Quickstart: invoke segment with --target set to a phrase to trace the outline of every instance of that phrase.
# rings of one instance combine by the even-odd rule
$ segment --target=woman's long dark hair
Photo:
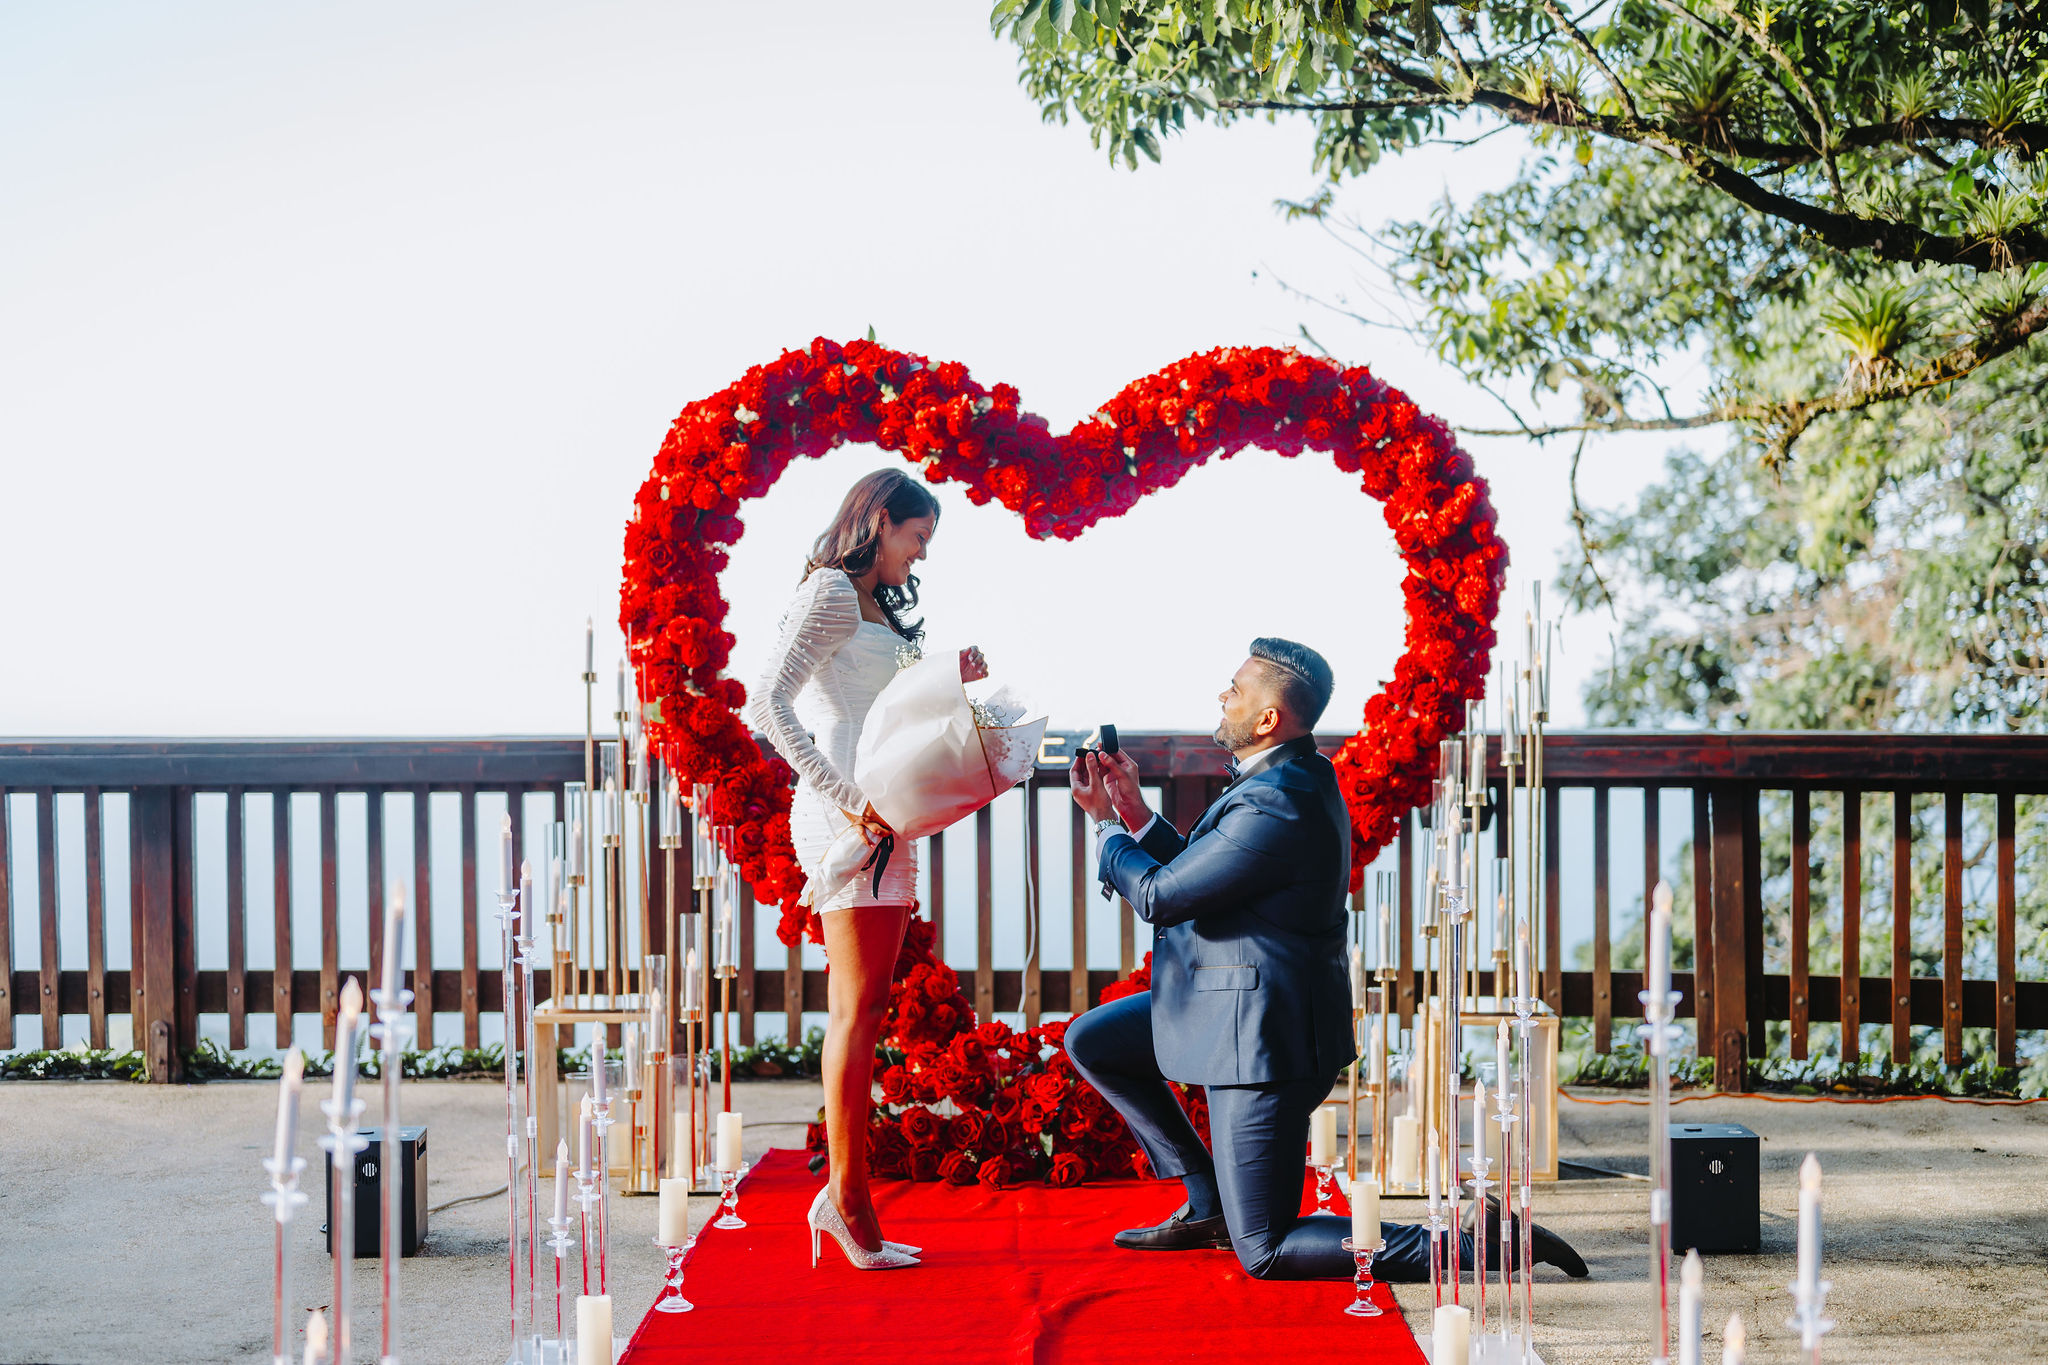
[[[939,503],[923,485],[903,470],[884,468],[861,478],[848,492],[832,523],[816,540],[807,558],[804,577],[821,568],[837,568],[855,578],[873,568],[883,528],[883,514],[895,525],[923,516],[938,517]],[[893,630],[914,644],[923,638],[923,620],[905,624],[901,614],[917,604],[919,580],[913,573],[901,587],[877,583],[874,596]]]

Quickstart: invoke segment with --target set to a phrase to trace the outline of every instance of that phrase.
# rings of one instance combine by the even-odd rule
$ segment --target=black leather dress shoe
[[[1115,1245],[1129,1249],[1164,1250],[1227,1249],[1231,1246],[1224,1218],[1220,1215],[1206,1219],[1188,1220],[1189,1206],[1184,1205],[1162,1223],[1148,1227],[1124,1230],[1114,1234]]]
[[[1531,1225],[1531,1253],[1536,1263],[1554,1265],[1572,1278],[1587,1278],[1590,1272],[1582,1257],[1564,1240],[1541,1225]],[[1497,1265],[1497,1249],[1500,1237],[1500,1199],[1489,1194],[1484,1201],[1485,1217],[1483,1233],[1479,1232],[1479,1205],[1468,1207],[1464,1221],[1465,1230],[1473,1232],[1490,1269]],[[1511,1266],[1518,1268],[1520,1248],[1518,1219],[1511,1219]]]

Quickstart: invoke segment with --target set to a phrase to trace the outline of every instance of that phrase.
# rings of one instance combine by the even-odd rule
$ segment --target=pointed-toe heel
[[[815,1269],[822,1246],[821,1236],[829,1235],[840,1248],[854,1268],[862,1270],[883,1270],[916,1266],[921,1263],[912,1255],[886,1243],[879,1251],[868,1251],[854,1241],[829,1193],[829,1187],[820,1191],[806,1218],[812,1235],[813,1265]]]

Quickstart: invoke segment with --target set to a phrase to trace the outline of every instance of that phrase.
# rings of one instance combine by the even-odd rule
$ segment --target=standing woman
[[[925,556],[938,519],[938,503],[923,485],[901,470],[884,469],[858,480],[807,558],[805,574],[783,618],[779,642],[753,694],[750,719],[799,774],[790,816],[792,843],[813,884],[832,841],[853,822],[884,828],[852,776],[861,726],[875,698],[895,675],[902,656],[916,657],[923,624],[902,619],[917,602],[919,580],[910,570]],[[884,1241],[868,1185],[866,1141],[872,1103],[872,1067],[897,957],[917,901],[915,848],[900,840],[878,881],[867,869],[814,909],[820,916],[828,960],[828,1020],[822,1059],[830,1179],[809,1212],[815,1266],[821,1234],[833,1237],[857,1269],[884,1269],[916,1265],[915,1248]],[[988,671],[978,649],[970,647],[959,656],[963,683],[984,678]],[[814,739],[797,715],[800,705],[815,728]]]

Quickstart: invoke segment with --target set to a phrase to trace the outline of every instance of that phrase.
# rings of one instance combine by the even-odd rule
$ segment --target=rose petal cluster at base
[[[958,362],[938,362],[866,341],[817,341],[751,369],[732,385],[685,407],[667,432],[626,528],[620,614],[652,745],[683,784],[710,783],[735,858],[760,903],[780,907],[779,937],[792,946],[819,928],[798,904],[805,879],[789,841],[790,768],[759,745],[740,717],[746,688],[724,674],[732,644],[719,577],[744,530],[740,506],[772,488],[794,459],[858,441],[901,453],[932,483],[958,483],[974,505],[996,501],[1020,515],[1031,537],[1071,539],[1209,461],[1254,446],[1288,457],[1321,449],[1379,503],[1404,567],[1405,650],[1334,761],[1353,823],[1353,887],[1409,809],[1426,799],[1439,740],[1462,727],[1464,701],[1483,694],[1508,556],[1485,485],[1445,425],[1366,370],[1280,348],[1221,348],[1186,358],[1133,382],[1064,435],[1020,408],[1017,389],[980,385]],[[1015,1034],[976,1020],[953,972],[931,956],[928,930],[922,956],[900,962],[888,1030],[904,1056],[896,1084],[909,1099],[877,1113],[876,1167],[955,1180],[1077,1182],[1137,1159],[1115,1113],[1082,1115],[1081,1091],[1050,1027]],[[958,1142],[932,1138],[910,1114],[944,1100],[944,1132],[963,1119]],[[1373,590],[1363,581],[1318,586],[1340,594]]]

